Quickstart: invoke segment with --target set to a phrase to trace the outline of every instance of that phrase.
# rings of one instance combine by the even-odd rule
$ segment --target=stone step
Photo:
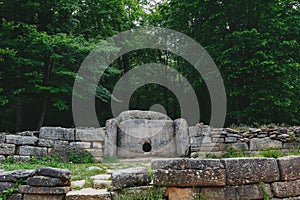
[[[113,195],[114,194],[109,192],[105,189],[98,190],[91,188],[86,188],[84,189],[78,190],[74,190],[67,193],[66,196],[66,200],[111,200]]]

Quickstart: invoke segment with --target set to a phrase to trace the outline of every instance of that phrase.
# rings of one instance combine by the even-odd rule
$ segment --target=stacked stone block
[[[153,182],[154,186],[167,187],[166,194],[169,200],[176,199],[193,199],[201,197],[201,199],[218,199],[223,200],[236,199],[257,199],[272,198],[276,199],[293,198],[300,199],[300,157],[294,156],[289,156],[276,159],[270,158],[244,158],[222,159],[174,159],[152,160],[153,178]]]
[[[105,135],[105,131],[104,128],[79,128],[75,129],[71,128],[51,127],[43,127],[38,131],[29,131],[18,133],[14,135],[10,134],[0,134],[0,162],[8,159],[12,159],[16,161],[29,161],[31,157],[40,158],[44,157],[48,155],[58,154],[64,160],[68,160],[68,153],[72,149],[80,150],[85,151],[91,153],[96,161],[101,161],[103,154],[103,147]]]
[[[64,200],[67,192],[71,190],[70,183],[71,185],[71,173],[69,170],[59,169],[47,167],[42,167],[36,170],[18,170],[6,172],[4,171],[0,172],[0,192],[1,192],[10,188],[19,187],[13,194],[8,196],[8,200],[34,200],[38,199],[57,200]],[[17,184],[22,184],[18,186]]]

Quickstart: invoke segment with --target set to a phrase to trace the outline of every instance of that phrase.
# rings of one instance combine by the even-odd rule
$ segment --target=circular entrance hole
[[[150,152],[152,148],[151,144],[149,143],[144,143],[142,147],[142,150],[145,152]]]

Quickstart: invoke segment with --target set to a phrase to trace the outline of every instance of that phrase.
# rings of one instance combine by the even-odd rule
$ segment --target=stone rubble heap
[[[231,199],[260,199],[269,198],[278,199],[291,198],[300,199],[300,157],[294,156],[289,156],[276,159],[270,158],[245,158],[223,159],[164,159],[152,161],[153,179],[154,186],[167,187],[166,194],[169,200],[182,199],[188,200],[197,198],[226,200]]]
[[[64,200],[66,195],[71,189],[71,173],[69,170],[59,169],[48,167],[42,167],[35,170],[26,170],[4,171],[0,172],[0,192],[1,192],[10,188],[18,187],[17,191],[7,198],[9,200],[30,200],[43,199]],[[17,185],[21,183],[23,185]]]
[[[290,128],[278,127],[263,128],[259,129],[252,128],[241,130],[237,130],[229,128],[212,128],[209,126],[198,123],[196,126],[189,126],[190,147],[191,153],[196,152],[210,153],[221,155],[229,146],[233,146],[237,149],[245,151],[247,153],[252,154],[258,151],[270,149],[281,149],[285,150],[292,149],[299,146],[300,142],[300,127],[294,127]]]

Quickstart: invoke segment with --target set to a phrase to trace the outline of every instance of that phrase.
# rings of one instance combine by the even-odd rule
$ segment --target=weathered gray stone
[[[111,119],[106,121],[105,129],[106,129],[105,135],[104,152],[104,156],[107,157],[112,157],[116,156],[117,152],[117,122],[115,119]]]
[[[111,193],[106,190],[97,190],[90,188],[86,188],[81,190],[76,190],[68,192],[66,196],[66,200],[111,200]]]
[[[5,156],[1,155],[0,156],[0,163],[6,160]]]
[[[26,136],[10,135],[6,135],[6,143],[20,145],[34,145],[38,140],[38,138],[33,136],[34,137]]]
[[[25,194],[65,194],[71,190],[71,188],[69,187],[35,187],[27,185],[23,185],[19,186],[19,192]]]
[[[110,180],[94,180],[93,183],[93,188],[98,189],[107,189],[111,187],[112,183],[112,181]]]
[[[175,129],[176,147],[177,152],[178,156],[187,156],[189,153],[189,149],[190,145],[189,142],[188,125],[186,120],[181,118],[179,119],[174,120]]]
[[[24,194],[24,196],[23,200],[65,200],[65,195],[63,194],[55,194],[57,195],[53,194]]]
[[[89,149],[91,147],[91,143],[89,142],[71,142],[70,145],[70,147],[77,149]]]
[[[263,138],[261,139],[255,138],[251,139],[250,140],[250,150],[253,151],[257,151],[271,149],[278,149],[282,148],[282,143],[281,141],[273,140],[269,138]]]
[[[146,168],[140,167],[136,168],[131,168],[122,170],[114,171],[112,174],[112,183],[113,189],[117,190],[128,187],[135,186],[147,185],[150,183],[151,179],[149,174]]]
[[[102,128],[90,128],[86,129],[76,129],[75,132],[76,140],[84,141],[88,141],[92,142],[101,141],[101,142],[105,140],[105,130]]]
[[[3,191],[8,189],[11,188],[15,187],[15,184],[11,182],[0,182],[0,193]]]
[[[7,198],[7,200],[23,200],[22,194],[18,193],[14,193],[16,194],[9,195]]]
[[[39,133],[39,131],[25,131],[17,133],[17,135],[22,136],[29,136],[33,137],[35,137],[33,136],[38,137]]]
[[[10,160],[11,159],[15,161],[16,162],[26,162],[30,161],[30,156],[22,156],[18,155],[14,155],[12,156],[8,156],[7,159]]]
[[[0,133],[0,143],[5,143],[5,137],[6,133]]]
[[[95,175],[90,177],[91,179],[100,180],[108,180],[112,178],[111,174],[97,174],[99,175]]]
[[[15,152],[15,146],[14,144],[10,144],[0,143],[0,155],[13,155]]]
[[[118,151],[117,153],[119,157],[127,158],[146,155],[147,157],[152,156],[158,156],[167,157],[177,156],[174,131],[174,124],[172,120],[156,120],[134,119],[123,121],[119,124],[118,135]],[[144,149],[144,145],[145,145],[151,148]]]
[[[204,187],[200,189],[202,190],[201,191],[200,195],[201,199],[208,200],[225,200],[226,194],[226,188],[224,187]]]
[[[191,126],[188,128],[189,134],[189,136],[192,137],[198,137],[203,136],[202,132],[202,128],[198,126]]]
[[[44,176],[52,177],[54,178],[58,178],[63,181],[67,181],[71,179],[71,176],[72,172],[66,169],[61,169],[49,167],[42,167],[35,170],[35,175]]]
[[[283,149],[293,149],[300,148],[300,143],[294,142],[296,143],[284,143],[283,145]]]
[[[13,171],[6,171],[0,172],[0,182],[13,182],[17,180],[22,180],[27,178],[32,175],[34,171],[32,170],[15,170]]]
[[[271,184],[274,195],[276,197],[284,198],[285,197],[293,197],[300,196],[300,180],[294,180],[294,181],[276,182]]]
[[[240,150],[247,151],[249,150],[248,144],[244,142],[239,142],[232,144],[232,146]]]
[[[27,180],[27,184],[33,186],[43,186],[47,187],[62,186],[70,186],[70,179],[62,181],[62,180],[58,178],[54,178],[43,176],[35,176],[33,177],[29,177]]]
[[[97,149],[102,149],[103,145],[102,142],[93,142],[92,144],[92,148]]]
[[[224,138],[220,138],[216,137],[217,138],[213,137],[212,138],[212,143],[224,143],[225,139],[224,141]]]
[[[235,137],[225,137],[225,143],[233,143],[237,142],[237,138]]]
[[[227,159],[221,159],[225,166],[226,172],[227,185],[242,185],[254,183],[258,183],[261,181],[266,183],[278,181],[280,179],[280,175],[279,170],[276,159],[270,158],[231,158]]]
[[[280,158],[277,159],[281,175],[281,179],[282,181],[289,180],[293,180],[300,179],[300,156],[289,156]]]
[[[172,187],[168,187],[165,192],[165,196],[166,195],[168,199],[173,200],[191,200],[200,199],[200,188],[188,188]],[[202,200],[202,195],[201,198]]]
[[[39,139],[38,144],[38,146],[44,147],[59,148],[65,148],[69,146],[69,142],[67,141],[59,140],[43,139]]]
[[[153,181],[154,185],[161,186],[177,186],[181,187],[188,186],[224,186],[226,183],[225,171],[224,167],[221,162],[217,159],[211,160],[213,159],[161,159],[157,160],[152,160],[152,168],[154,176]]]
[[[119,115],[116,119],[118,123],[122,123],[120,122],[130,119],[139,119],[156,120],[171,120],[168,116],[162,113],[151,111],[132,110],[131,110],[127,111],[125,111],[119,114]]]
[[[47,155],[47,148],[45,147],[26,146],[18,146],[17,149],[17,154],[21,155],[22,156],[29,156],[40,157],[38,158],[43,157]]]
[[[84,180],[78,180],[76,181],[72,181],[71,183],[72,187],[81,188],[83,188],[86,183],[86,181]]]
[[[53,127],[42,127],[40,130],[39,138],[45,139],[60,140],[74,141],[75,139],[74,129],[69,128]]]

